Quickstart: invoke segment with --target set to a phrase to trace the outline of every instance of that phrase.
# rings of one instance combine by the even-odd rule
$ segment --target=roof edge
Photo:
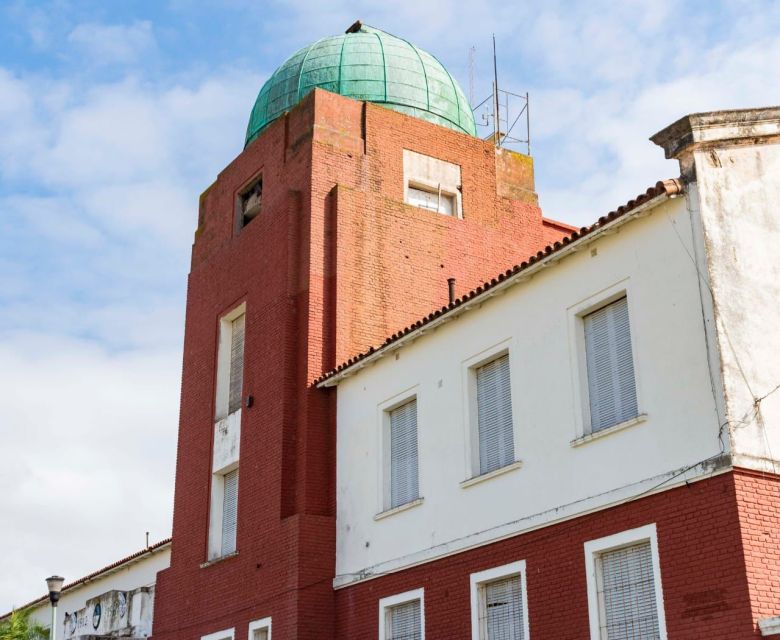
[[[457,316],[507,287],[523,280],[539,269],[549,265],[554,259],[558,259],[616,225],[619,220],[626,221],[632,217],[684,192],[684,183],[679,179],[668,179],[659,182],[626,204],[600,218],[590,226],[581,228],[539,251],[521,263],[517,264],[467,293],[453,302],[436,310],[387,338],[383,344],[356,355],[314,380],[312,384],[319,388],[332,387],[353,373],[429,330]]]
[[[171,536],[151,545],[102,568],[74,581],[63,586],[62,593],[88,582],[95,580],[112,573],[128,565],[133,564],[171,545],[172,541]],[[45,595],[0,616],[0,621],[9,617],[13,611],[21,611],[48,601],[48,595]]]

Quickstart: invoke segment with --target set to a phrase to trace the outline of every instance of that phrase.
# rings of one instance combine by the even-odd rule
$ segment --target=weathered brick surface
[[[377,639],[378,599],[420,587],[425,589],[426,640],[470,639],[470,573],[524,559],[526,563],[530,636],[535,640],[579,640],[590,637],[584,551],[584,542],[652,523],[656,523],[668,638],[672,640],[708,640],[751,638],[758,636],[755,614],[756,594],[766,610],[777,607],[777,570],[771,579],[757,565],[764,556],[763,545],[758,545],[747,576],[760,572],[766,579],[764,588],[758,589],[746,579],[740,524],[746,518],[742,505],[747,504],[745,479],[738,474],[727,473],[714,477],[448,557],[337,590],[337,638],[366,640]]]
[[[457,277],[458,290],[467,290],[539,249],[551,237],[529,188],[533,170],[528,161],[497,178],[494,148],[488,143],[388,110],[317,90],[272,125],[223,171],[202,197],[188,287],[171,567],[159,575],[155,607],[155,639],[192,639],[221,629],[235,627],[237,640],[244,640],[249,620],[273,615],[274,637],[325,640],[334,637],[334,476],[335,393],[312,389],[309,382],[344,358],[375,343],[447,300],[447,277]],[[247,306],[244,394],[254,396],[254,406],[242,411],[237,555],[206,567],[211,451],[219,316],[244,300]],[[407,148],[459,164],[462,169],[464,220],[452,219],[403,205],[402,148]],[[237,234],[234,208],[237,192],[261,171],[263,176],[263,213]],[[497,181],[521,180],[522,201],[497,195],[512,192],[512,185],[497,186]]]

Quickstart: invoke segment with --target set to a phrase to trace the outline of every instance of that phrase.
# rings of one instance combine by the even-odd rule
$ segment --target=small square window
[[[249,624],[248,635],[248,640],[271,640],[271,618],[269,617],[263,619],[254,621]]]
[[[525,560],[494,568],[471,575],[472,631],[472,640],[527,640],[528,634],[527,605],[525,591]]]
[[[263,181],[261,175],[239,194],[238,199],[238,213],[241,227],[245,226],[260,214],[262,206]]]
[[[407,190],[407,202],[414,206],[450,216],[456,215],[457,208],[455,195],[442,190],[440,185],[436,188],[419,185],[414,185],[410,183]]]

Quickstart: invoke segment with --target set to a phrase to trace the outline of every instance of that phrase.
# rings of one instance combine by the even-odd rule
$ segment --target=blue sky
[[[241,151],[248,114],[264,79],[294,50],[324,35],[341,32],[356,19],[407,38],[437,56],[468,91],[468,50],[476,46],[476,97],[489,92],[492,32],[497,35],[500,82],[509,89],[531,92],[533,150],[540,201],[547,215],[583,225],[678,170],[647,137],[687,112],[780,103],[780,3],[770,1],[694,2],[564,2],[527,3],[400,0],[392,3],[309,0],[204,3],[186,0],[135,2],[9,1],[0,4],[0,399],[0,446],[5,455],[0,471],[0,546],[14,551],[0,559],[0,612],[41,595],[44,577],[56,571],[72,580],[142,547],[147,529],[154,541],[170,534],[186,276],[199,196],[225,164]]]

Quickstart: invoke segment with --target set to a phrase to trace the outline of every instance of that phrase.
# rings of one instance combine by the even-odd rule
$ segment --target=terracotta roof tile
[[[359,353],[313,381],[313,385],[319,385],[373,354],[378,350],[388,346],[414,331],[493,288],[510,277],[522,271],[579,239],[605,226],[651,200],[660,196],[670,197],[682,194],[684,187],[680,179],[668,179],[660,181],[632,200],[603,216],[591,225],[577,230],[530,256],[524,261],[508,269],[473,289],[451,303],[433,311],[429,314],[388,337],[382,345],[370,347],[367,351]]]

